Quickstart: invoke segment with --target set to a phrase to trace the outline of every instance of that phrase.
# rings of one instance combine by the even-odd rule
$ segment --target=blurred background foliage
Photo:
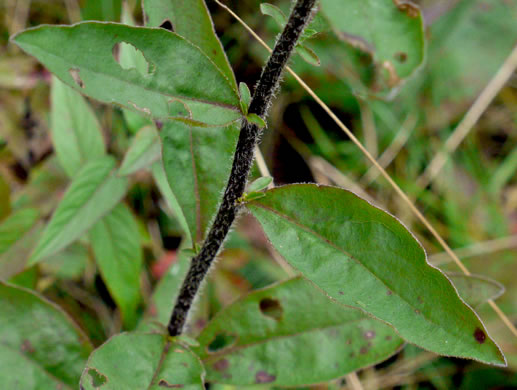
[[[305,43],[322,61],[318,68],[295,56],[291,66],[341,118],[374,156],[379,157],[394,180],[406,191],[472,272],[501,282],[507,290],[497,303],[516,324],[517,314],[517,75],[512,76],[444,165],[442,171],[422,190],[419,178],[486,85],[498,71],[517,42],[517,0],[422,0],[415,2],[423,9],[427,42],[424,63],[407,79],[394,86],[387,85],[370,54],[339,39],[324,24],[318,27],[322,32]],[[53,152],[50,130],[50,75],[42,66],[7,41],[9,36],[25,28],[45,23],[66,24],[83,20],[119,21],[122,8],[121,0],[0,0],[0,222],[17,212],[25,213],[23,231],[28,232],[8,254],[0,242],[0,273],[13,273],[4,267],[5,256],[26,257],[69,183]],[[336,185],[352,190],[395,215],[418,237],[430,256],[430,261],[448,273],[459,271],[426,229],[418,222],[388,184],[341,131],[291,77],[287,76],[274,104],[261,148],[276,183],[315,182]],[[469,361],[440,357],[410,346],[380,365],[358,372],[364,389],[386,388],[421,389],[462,389],[517,388],[517,341],[486,303],[476,309],[509,360],[509,369],[492,368]],[[9,281],[37,290],[64,308],[97,345],[123,329],[120,313],[97,271],[87,236],[37,266],[16,275]],[[181,226],[161,198],[149,172],[142,171],[131,177],[131,188],[125,200],[138,222],[144,256],[144,269],[141,276],[143,302],[138,310],[141,316],[167,316],[172,303],[170,291],[181,281],[178,258],[181,241]],[[236,226],[198,304],[191,332],[196,334],[219,309],[245,293],[286,277],[281,261],[271,249],[257,223],[244,214]],[[218,32],[238,79],[253,87],[268,53],[228,14],[212,1],[207,1]],[[90,100],[103,130],[108,151],[120,160],[128,147],[132,131],[121,111]],[[261,14],[259,0],[225,2],[271,45],[280,29],[273,19]],[[323,389],[358,388],[344,379],[312,388]],[[139,1],[127,1],[138,24],[143,23]],[[273,3],[288,13],[290,0],[278,0]],[[232,387],[212,385],[213,389],[224,390]]]

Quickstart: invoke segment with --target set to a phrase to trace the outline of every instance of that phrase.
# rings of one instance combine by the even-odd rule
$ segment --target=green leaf
[[[77,92],[60,81],[54,76],[52,80],[51,98],[52,102],[51,117],[51,132],[53,145],[61,165],[69,177],[74,177],[83,165],[89,161],[98,159],[105,154],[104,140],[101,131],[100,126],[94,113],[82,96]]]
[[[160,160],[153,164],[151,168],[152,175],[161,194],[170,210],[174,215],[177,219],[185,234],[184,239],[190,244],[192,240],[189,227],[182,209],[167,180],[166,174],[163,166],[163,162]]]
[[[177,121],[170,121],[165,123],[160,132],[163,146],[162,155],[164,167],[170,187],[183,211],[191,233],[194,243],[202,241],[215,214],[231,170],[232,160],[239,134],[239,124],[233,124],[224,128],[211,128],[191,126]]]
[[[214,63],[227,79],[234,90],[237,90],[237,85],[234,74],[221,44],[215,32],[214,27],[204,0],[143,0],[144,18],[147,19],[146,25],[149,27],[161,27],[165,22],[169,22],[173,31],[185,38],[201,49]]]
[[[14,42],[29,54],[33,55],[64,82],[79,91],[99,101],[116,104],[128,109],[157,118],[174,118],[197,121],[213,125],[227,123],[240,117],[238,91],[205,54],[196,47],[178,35],[162,29],[135,27],[112,23],[86,22],[70,26],[42,26],[27,30],[13,37]],[[121,43],[130,44],[143,53],[148,63],[147,74],[144,76],[135,69],[124,69],[114,58],[113,53]],[[222,116],[225,122],[219,122]]]
[[[251,102],[251,93],[246,83],[242,82],[239,85],[239,89],[241,98],[240,102],[241,104],[241,108],[244,115],[247,115],[248,113],[249,106]]]
[[[401,348],[403,341],[389,326],[367,316],[358,310],[347,308],[330,300],[325,294],[305,279],[296,278],[252,293],[222,310],[205,328],[198,338],[201,347],[192,349],[204,360],[208,381],[238,385],[265,383],[282,386],[295,386],[325,382],[386,359]]]
[[[261,129],[266,127],[266,123],[264,119],[257,115],[252,113],[247,115],[246,118],[248,122],[256,125]]]
[[[352,0],[345,2],[341,0],[321,0],[321,12],[328,20],[337,36],[346,42],[372,55],[376,64],[387,73],[388,87],[393,87],[414,73],[416,69],[423,64],[425,53],[425,40],[422,15],[418,7],[409,2],[404,1]]]
[[[161,146],[160,137],[155,127],[153,126],[146,126],[140,130],[132,140],[129,148],[125,155],[123,162],[119,170],[119,175],[125,176],[134,173],[139,170],[150,167],[150,166],[161,158]]]
[[[270,16],[273,18],[280,28],[284,28],[287,22],[287,18],[280,8],[268,3],[262,3],[260,6],[261,13],[264,15]]]
[[[205,388],[203,384],[204,370],[200,361],[189,349],[169,339],[165,335],[138,333],[124,333],[113,337],[93,352],[89,359],[81,378],[81,389],[88,390],[117,390],[121,389],[128,390],[160,390],[170,388],[179,388],[187,390],[201,390]]]
[[[33,265],[43,258],[54,254],[73,242],[80,237],[99,220],[105,215],[110,212],[125,194],[127,189],[127,180],[117,176],[114,157],[106,156],[94,161],[91,161],[80,170],[68,188],[53,215],[29,260],[29,265]]]
[[[78,381],[89,354],[92,349],[88,340],[82,332],[61,309],[31,291],[0,282],[0,355],[0,380],[2,388],[9,389],[37,390],[42,389],[60,389],[67,390],[76,389]]]
[[[261,224],[267,236],[280,254],[295,268],[338,302],[361,309],[392,325],[403,338],[423,348],[440,354],[474,359],[485,363],[505,365],[505,359],[498,347],[489,336],[477,315],[460,299],[450,281],[438,270],[427,263],[425,252],[409,231],[393,217],[350,192],[337,188],[307,184],[279,187],[266,192],[266,196],[246,205]]]
[[[170,266],[166,273],[160,280],[154,291],[143,321],[139,324],[138,331],[155,331],[161,327],[166,328],[175,303],[177,296],[190,265],[190,260],[192,256],[182,249],[178,253],[178,257],[176,262]]]
[[[451,281],[458,291],[458,293],[466,303],[473,307],[477,307],[489,300],[494,300],[501,296],[504,293],[505,289],[503,285],[496,281],[479,275],[468,275],[457,273],[448,273],[447,276]]]
[[[37,209],[23,209],[12,214],[0,224],[0,280],[7,280],[24,269],[29,255],[41,229],[41,225],[37,222],[39,218],[39,213]]]
[[[142,252],[140,244],[140,231],[137,223],[127,206],[119,203],[111,212],[93,226],[90,232],[91,243],[97,264],[103,279],[112,297],[119,307],[126,328],[132,328],[136,325],[137,310],[141,301],[140,284],[140,276],[142,265]]]
[[[314,66],[320,66],[320,61],[317,55],[313,50],[306,46],[299,43],[296,47],[296,52],[301,56],[303,60],[310,64]]]
[[[273,182],[273,178],[268,176],[264,176],[257,179],[248,185],[247,191],[250,192],[256,192],[261,191],[265,189]]]

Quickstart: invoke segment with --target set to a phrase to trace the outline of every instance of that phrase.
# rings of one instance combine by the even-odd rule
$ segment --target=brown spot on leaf
[[[35,352],[35,350],[30,341],[26,339],[26,340],[23,341],[21,345],[21,350],[24,354],[25,353],[31,354]]]
[[[161,130],[163,127],[163,122],[159,120],[155,120],[155,125],[158,130]]]
[[[486,339],[486,335],[483,330],[479,329],[481,328],[476,328],[474,335],[475,340],[480,344],[482,344],[484,343]]]
[[[344,295],[344,292],[343,291],[339,291],[339,295]]]
[[[392,336],[388,335],[385,337],[385,340],[390,341],[392,338]]]
[[[418,7],[410,1],[406,0],[393,0],[393,2],[397,7],[400,11],[404,12],[407,15],[412,18],[416,18],[420,15],[420,11]]]
[[[416,314],[420,314],[421,313],[420,310],[416,309],[414,310]]]
[[[408,57],[407,53],[403,52],[396,52],[394,56],[397,61],[401,63],[405,63],[406,62]]]
[[[270,374],[264,371],[258,371],[256,374],[255,378],[255,382],[258,384],[259,383],[270,383],[276,380],[276,376]]]
[[[185,386],[182,384],[169,384],[166,380],[162,379],[161,379],[158,384],[160,387],[169,388],[182,388]]]
[[[213,368],[218,371],[224,371],[228,369],[229,367],[229,361],[226,359],[222,359],[213,364]]]
[[[263,298],[259,303],[259,308],[262,314],[275,320],[280,320],[283,314],[283,309],[279,301],[275,299],[267,298]]]
[[[360,353],[360,354],[364,355],[364,354],[368,353],[369,349],[367,346],[363,346],[362,348],[361,346]]]
[[[418,295],[417,299],[420,304],[423,304],[423,299],[419,296]]]
[[[79,74],[79,69],[75,68],[71,68],[70,70],[69,68],[69,73],[73,79],[76,84],[81,88],[84,88],[84,83],[81,78]]]
[[[390,296],[394,293],[390,290],[386,290],[388,291],[386,292],[388,296]]]
[[[375,336],[376,335],[374,331],[368,331],[364,333],[364,337],[367,339],[373,339]]]

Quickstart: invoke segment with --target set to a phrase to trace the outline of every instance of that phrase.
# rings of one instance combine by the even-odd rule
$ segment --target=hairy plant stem
[[[238,200],[243,195],[254,157],[254,149],[260,138],[261,128],[244,120],[241,129],[234,157],[231,173],[224,193],[223,198],[215,219],[199,253],[192,259],[191,264],[180,291],[168,325],[168,331],[171,336],[176,336],[182,333],[188,314],[197,293],[210,267],[221,248],[226,237],[239,211],[240,206]],[[305,27],[310,20],[313,8],[317,0],[297,0],[286,25],[266,65],[263,69],[249,108],[249,113],[258,115],[264,119],[280,81],[281,75]]]

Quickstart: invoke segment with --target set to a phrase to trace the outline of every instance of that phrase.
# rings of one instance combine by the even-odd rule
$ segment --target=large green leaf
[[[334,302],[307,280],[299,278],[291,280],[254,292],[222,310],[207,326],[199,336],[200,347],[193,349],[204,361],[207,371],[207,380],[222,383],[245,385],[264,383],[285,386],[293,386],[325,382],[386,359],[402,347],[403,341],[389,326],[367,316],[359,310],[348,308]]]
[[[113,208],[125,194],[127,189],[127,180],[117,176],[114,157],[106,156],[97,160],[88,162],[78,173],[65,193],[29,260],[30,266],[43,258],[59,251],[77,239]]]
[[[354,46],[372,55],[374,62],[386,73],[388,87],[393,87],[412,74],[423,63],[425,54],[425,43],[423,25],[423,18],[419,9],[410,2],[398,0],[351,0],[344,2],[340,0],[321,0],[321,12],[328,20],[337,36]]]
[[[55,305],[28,290],[0,282],[0,355],[0,381],[4,389],[36,390],[45,389],[76,389],[83,368],[92,349],[86,337],[64,312]]]
[[[338,302],[361,309],[393,325],[399,334],[408,341],[428,350],[441,354],[475,359],[486,363],[505,365],[505,360],[501,351],[488,335],[480,319],[460,298],[449,280],[438,270],[427,263],[424,250],[408,230],[393,217],[350,192],[337,188],[307,184],[286,186],[267,191],[264,197],[250,202],[248,207],[261,224],[268,238],[283,257],[294,267]]]
[[[175,121],[171,121],[164,124],[160,132],[162,139],[162,159],[169,184],[176,197],[186,219],[194,242],[201,242],[215,214],[231,170],[232,160],[239,134],[239,125],[235,124],[222,128],[213,128],[197,127]]]
[[[120,308],[123,320],[127,328],[132,328],[136,323],[137,309],[141,301],[140,284],[140,276],[142,265],[142,252],[140,244],[140,233],[138,225],[131,212],[125,205],[119,204],[107,215],[93,226],[90,232],[91,243],[100,272],[105,283],[114,300]]]
[[[11,277],[24,269],[29,255],[38,236],[41,226],[37,223],[39,216],[38,210],[34,209],[23,209],[12,214],[0,224],[0,280],[7,280]]]
[[[74,177],[80,169],[86,162],[99,158],[105,154],[105,149],[103,137],[101,133],[100,126],[94,113],[81,95],[77,92],[64,84],[55,77],[53,77],[51,95],[52,102],[51,119],[51,128],[53,145],[61,165],[69,177]]]
[[[203,380],[204,370],[200,361],[190,350],[170,340],[165,335],[138,333],[125,333],[113,337],[92,353],[81,378],[81,390],[94,390],[98,389],[107,390],[160,390],[170,388],[179,388],[187,390],[204,390]]]
[[[102,102],[112,103],[157,118],[177,118],[190,119],[210,124],[223,124],[240,117],[238,93],[236,89],[207,56],[196,47],[178,35],[162,29],[137,27],[113,23],[86,22],[70,26],[42,26],[27,30],[13,37],[14,42],[29,54],[33,55],[64,82],[77,90]],[[130,44],[143,53],[148,63],[147,74],[143,75],[136,68],[125,69],[116,61],[113,52],[122,43]]]
[[[150,27],[157,27],[161,26],[166,22],[170,22],[173,31],[187,39],[202,50],[214,63],[221,71],[230,82],[233,88],[238,89],[233,71],[229,63],[222,46],[214,30],[214,27],[204,0],[143,0],[144,17],[146,20],[146,25]]]
[[[161,156],[161,146],[160,137],[155,127],[153,126],[146,126],[139,130],[133,139],[119,170],[119,175],[129,175],[141,169],[148,168],[155,162],[159,160]]]

